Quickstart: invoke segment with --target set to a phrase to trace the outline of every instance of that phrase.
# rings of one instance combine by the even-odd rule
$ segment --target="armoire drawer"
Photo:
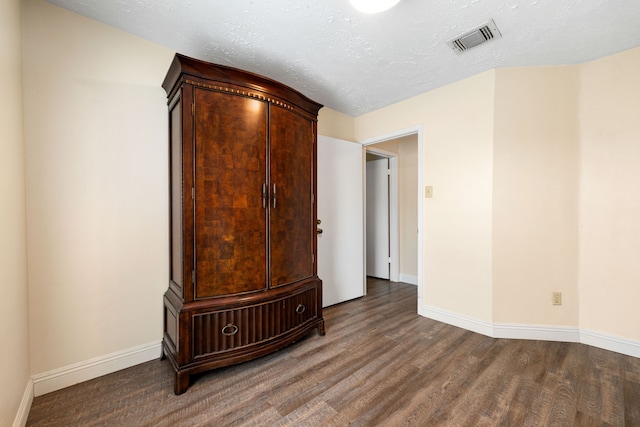
[[[248,347],[280,336],[296,328],[317,317],[317,302],[316,288],[311,288],[295,294],[279,299],[233,309],[222,310],[196,314],[192,315],[193,339],[193,358]]]

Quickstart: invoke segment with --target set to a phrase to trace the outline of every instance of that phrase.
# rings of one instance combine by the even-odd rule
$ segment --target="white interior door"
[[[366,161],[366,275],[389,280],[389,166],[389,162],[387,158]]]
[[[318,167],[317,204],[318,219],[322,222],[317,226],[323,232],[318,235],[318,275],[323,282],[323,306],[327,306],[363,296],[365,291],[364,260],[363,161],[363,148],[360,144],[318,135],[318,148],[317,163]]]

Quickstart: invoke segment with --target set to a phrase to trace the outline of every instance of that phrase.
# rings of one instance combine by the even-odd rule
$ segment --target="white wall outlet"
[[[433,196],[433,187],[431,186],[425,186],[425,193],[424,197],[427,198],[432,198]]]
[[[562,294],[563,293],[555,291],[557,292],[552,292],[552,305],[562,305]]]

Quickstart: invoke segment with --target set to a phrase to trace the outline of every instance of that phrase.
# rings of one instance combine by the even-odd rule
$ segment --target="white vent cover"
[[[484,43],[493,39],[500,38],[502,35],[492,19],[484,24],[446,43],[458,54],[465,52],[467,50]]]

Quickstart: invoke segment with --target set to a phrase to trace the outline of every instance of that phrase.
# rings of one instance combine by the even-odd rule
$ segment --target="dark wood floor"
[[[188,391],[179,397],[173,394],[173,376],[168,361],[153,361],[35,398],[27,424],[31,426],[430,426],[640,426],[640,360],[580,344],[517,340],[493,339],[418,316],[416,287],[370,279],[368,297],[325,309],[326,337],[314,333],[302,341],[275,354],[237,366],[221,369],[195,377]]]

